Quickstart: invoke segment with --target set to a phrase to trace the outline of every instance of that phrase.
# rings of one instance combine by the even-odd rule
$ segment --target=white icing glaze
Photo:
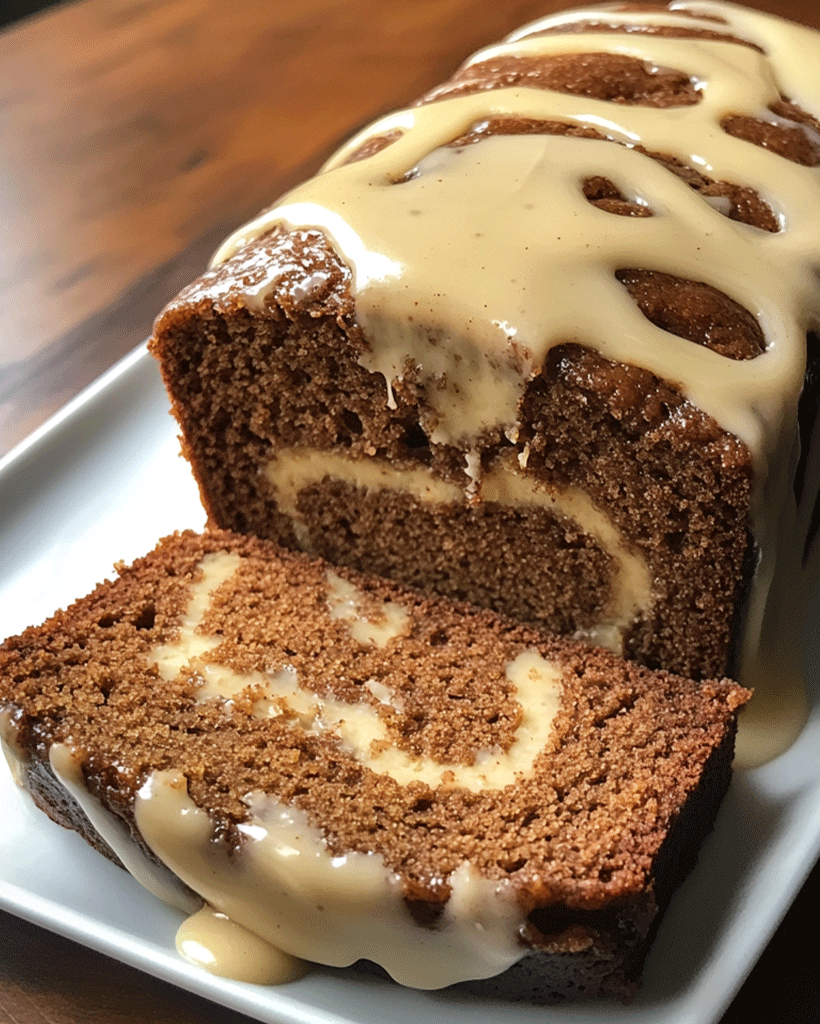
[[[637,364],[678,385],[686,397],[749,447],[755,471],[751,524],[760,557],[739,646],[737,676],[759,688],[758,704],[776,707],[777,679],[761,669],[761,633],[772,618],[767,595],[799,572],[789,471],[798,399],[804,376],[806,330],[820,327],[820,285],[817,241],[820,224],[820,173],[723,132],[719,122],[730,113],[781,122],[768,108],[784,96],[820,118],[820,34],[772,15],[729,4],[681,0],[671,12],[619,12],[594,7],[543,18],[471,58],[470,64],[499,56],[606,52],[636,58],[651,69],[672,68],[688,74],[700,97],[696,104],[660,109],[607,102],[540,89],[509,88],[453,97],[388,115],[356,136],[328,161],[320,173],[228,239],[213,259],[218,264],[273,226],[321,228],[353,271],[356,315],[370,344],[360,361],[386,378],[388,393],[409,359],[418,370],[432,414],[425,426],[433,441],[448,441],[472,450],[475,437],[495,426],[515,437],[519,397],[553,345],[573,340],[611,359]],[[766,350],[755,359],[735,361],[661,331],[643,316],[614,275],[621,268],[643,268],[708,282],[754,314],[766,337]],[[781,229],[772,234],[732,220],[635,147],[639,145],[678,159],[718,180],[755,189],[774,211]],[[552,136],[495,136],[459,149],[447,145],[473,126],[497,115],[554,120],[595,127],[612,142]],[[675,25],[737,35],[762,50],[727,41],[602,32],[538,35],[543,29],[581,21],[618,25]],[[653,217],[631,218],[609,215],[586,202],[581,183],[590,175],[605,175],[626,194],[650,206]],[[367,159],[345,162],[367,139],[393,132],[400,137]],[[782,726],[792,737],[800,727],[785,696]],[[245,298],[264,309],[265,288]],[[597,634],[607,639],[613,632],[605,623]],[[688,13],[719,18],[697,22]],[[763,642],[776,649],[776,636]]]
[[[233,575],[240,562],[239,556],[224,551],[205,556],[200,565],[202,575],[201,580],[192,586],[186,612],[180,623],[178,640],[170,644],[157,646],[152,652],[151,660],[156,664],[162,679],[173,679],[185,665],[193,665],[220,643],[219,638],[207,636],[196,632],[209,605],[211,596],[222,583]]]
[[[18,731],[14,721],[13,714],[10,709],[2,709],[0,713],[0,745],[16,785],[25,789],[26,765],[28,756],[19,741]]]
[[[50,747],[49,760],[54,775],[69,795],[77,802],[94,829],[133,877],[151,893],[168,904],[189,914],[199,908],[200,902],[196,896],[179,883],[178,876],[147,858],[140,850],[126,826],[95,797],[87,789],[78,756],[68,744],[55,743]]]
[[[343,620],[348,623],[352,638],[363,644],[371,643],[380,648],[385,647],[390,641],[403,635],[406,631],[408,623],[408,613],[402,606],[392,602],[383,602],[376,613],[371,612],[369,617],[363,610],[366,603],[365,596],[356,586],[333,571],[327,571],[328,589],[328,604],[331,618]]]
[[[379,855],[358,853],[334,856],[303,813],[258,793],[248,795],[249,820],[240,826],[245,842],[233,855],[215,840],[211,819],[188,798],[184,777],[175,772],[155,772],[138,794],[135,810],[139,830],[154,853],[214,908],[271,945],[297,957],[336,966],[347,966],[364,957],[382,965],[396,981],[416,988],[435,989],[463,980],[496,975],[518,960],[526,951],[517,938],[524,916],[509,896],[509,885],[483,879],[465,862],[447,878],[451,891],[439,928],[421,931],[406,909],[397,878],[388,871]]]
[[[281,984],[298,979],[306,973],[307,964],[275,947],[221,913],[206,905],[182,923],[176,934],[176,949],[184,959],[216,975],[239,981],[265,985]]]
[[[749,446],[762,470],[776,449],[785,395],[793,404],[802,382],[804,329],[818,307],[818,284],[812,272],[820,185],[817,173],[726,134],[717,125],[726,113],[763,114],[779,97],[780,66],[750,48],[722,42],[594,33],[579,35],[533,36],[480,51],[473,62],[495,56],[603,51],[632,56],[654,65],[684,69],[698,84],[702,100],[693,106],[660,109],[615,104],[542,90],[513,88],[451,98],[388,116],[351,141],[326,166],[324,173],[296,188],[277,206],[232,236],[214,257],[217,262],[276,224],[323,228],[354,269],[357,315],[374,350],[362,360],[390,381],[400,375],[408,354],[432,383],[447,374],[448,386],[428,389],[442,439],[463,441],[494,425],[514,426],[523,382],[539,367],[549,346],[572,339],[589,345],[611,358],[636,363],[681,384],[688,397]],[[620,267],[645,267],[650,260],[654,269],[711,283],[757,314],[769,343],[765,353],[753,361],[734,361],[660,331],[644,318],[613,275]],[[754,187],[766,198],[779,196],[785,230],[773,235],[728,220],[653,160],[629,148],[640,142],[725,180]],[[593,126],[626,145],[602,145],[594,140],[549,136],[496,136],[459,150],[445,144],[487,117],[505,115],[559,120]],[[618,218],[591,207],[581,192],[581,181],[597,173],[643,198],[655,213],[652,218]],[[369,159],[343,163],[365,139],[401,127],[403,136]],[[798,40],[820,59],[818,34],[800,30]],[[765,35],[770,18],[757,15],[758,35]],[[773,265],[785,271],[773,280]]]

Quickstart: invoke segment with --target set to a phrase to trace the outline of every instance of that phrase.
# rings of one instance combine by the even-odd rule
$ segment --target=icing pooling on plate
[[[267,985],[280,984],[296,980],[307,972],[307,964],[280,950],[206,904],[183,922],[176,934],[176,949],[184,959],[217,975],[235,980]]]

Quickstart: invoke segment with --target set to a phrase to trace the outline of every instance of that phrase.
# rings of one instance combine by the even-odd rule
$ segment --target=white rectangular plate
[[[184,963],[173,950],[180,915],[153,898],[120,869],[36,811],[0,764],[0,907],[263,1022],[290,1024],[420,1024],[525,1024],[531,1022],[602,1024],[706,1024],[718,1020],[776,927],[820,852],[820,700],[818,664],[820,637],[815,630],[807,648],[812,710],[808,725],[795,745],[770,765],[736,775],[714,831],[702,850],[699,865],[675,896],[647,963],[642,991],[630,1007],[601,1003],[553,1008],[479,1000],[452,992],[420,993],[357,972],[317,968],[308,977],[277,989],[221,980]],[[124,360],[0,463],[0,632],[11,636],[87,592],[111,572],[115,560],[129,561],[151,549],[159,537],[180,528],[202,528],[204,516],[177,438],[157,369],[143,346]]]

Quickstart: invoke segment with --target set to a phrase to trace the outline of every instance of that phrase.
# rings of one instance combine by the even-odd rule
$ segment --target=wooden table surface
[[[81,0],[54,8],[0,32],[0,455],[26,436],[94,378],[148,335],[154,315],[180,287],[199,272],[223,235],[312,171],[350,130],[411,99],[447,76],[467,54],[527,20],[565,5],[554,0],[398,0],[379,6],[371,0],[230,0]],[[9,1024],[109,1024],[114,1021],[238,1023],[244,1019],[0,912],[0,1023]],[[723,1024],[756,1021],[814,1024],[820,1019],[820,991],[815,916],[820,903],[820,868],[816,870],[726,1015]],[[811,0],[763,0],[755,5],[820,28],[820,8]]]

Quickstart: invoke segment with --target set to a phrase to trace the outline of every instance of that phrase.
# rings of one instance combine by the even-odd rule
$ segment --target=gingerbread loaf
[[[647,665],[702,678],[731,673],[760,684],[751,665],[762,636],[775,646],[771,594],[797,573],[810,540],[818,483],[807,456],[817,411],[819,289],[816,273],[820,151],[819,35],[774,17],[722,3],[679,2],[669,6],[591,8],[543,19],[471,58],[447,83],[355,136],[317,174],[227,241],[209,272],[182,292],[157,320],[153,343],[211,523],[263,537],[607,647]]]
[[[377,963],[403,984],[429,989],[469,981],[508,997],[547,999],[605,994],[628,998],[669,895],[692,865],[729,781],[736,716],[749,693],[730,681],[697,683],[624,661],[608,652],[549,636],[483,610],[456,604],[249,538],[215,532],[175,535],[87,597],[0,647],[0,732],[18,777],[46,813],[125,865],[153,891],[195,912],[199,896],[212,909],[290,955],[342,967],[361,960]]]

